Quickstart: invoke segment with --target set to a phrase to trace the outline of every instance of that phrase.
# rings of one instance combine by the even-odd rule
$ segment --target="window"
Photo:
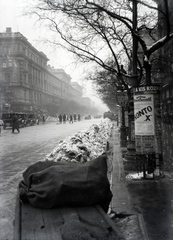
[[[162,92],[162,99],[165,99],[165,92]]]
[[[6,73],[4,75],[5,77],[5,81],[9,83],[11,80],[11,74],[10,73]]]
[[[34,100],[36,103],[36,93],[34,91]]]
[[[3,60],[2,65],[3,68],[12,67],[13,67],[13,61],[11,60]]]
[[[24,61],[22,61],[22,65],[24,70],[28,70],[28,63]]]
[[[29,82],[27,80],[27,74],[23,74],[23,82],[25,83]]]
[[[4,45],[4,52],[6,53],[10,53],[11,51],[11,45]]]
[[[22,53],[26,54],[25,53],[25,48],[26,47],[22,46]]]
[[[172,89],[170,91],[170,97],[173,97],[173,86]]]
[[[25,49],[25,54],[28,58],[28,49]]]
[[[167,89],[166,92],[166,98],[169,98],[170,94],[169,93],[169,89]]]
[[[13,66],[13,61],[12,60],[8,60],[8,66],[11,67]]]
[[[26,91],[25,89],[24,91],[24,101],[26,101],[27,100]]]
[[[8,67],[7,66],[7,61],[3,61],[2,66],[4,68]]]
[[[12,52],[14,53],[18,51],[18,44],[12,44]]]

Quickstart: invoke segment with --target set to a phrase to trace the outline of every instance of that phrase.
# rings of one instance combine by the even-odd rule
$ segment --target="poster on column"
[[[142,136],[146,135],[149,136],[154,136],[155,132],[154,113],[154,101],[153,94],[141,94],[134,95],[134,108],[135,126],[135,135]]]
[[[141,86],[133,88],[134,104],[134,109],[135,131],[135,142],[136,152],[143,154],[155,153],[157,147],[157,150],[160,146],[158,141],[159,137],[159,133],[158,124],[159,120],[156,118],[160,119],[158,115],[158,118],[156,113],[159,112],[159,108],[158,104],[159,106],[159,96],[160,86],[156,85],[153,85],[149,86]]]

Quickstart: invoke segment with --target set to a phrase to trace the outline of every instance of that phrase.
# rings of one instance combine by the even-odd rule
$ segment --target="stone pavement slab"
[[[113,196],[111,204],[111,210],[114,214],[115,212],[115,217],[113,219],[117,226],[118,225],[124,236],[126,240],[147,240],[149,239],[145,224],[143,217],[140,213],[135,212],[133,207],[127,186],[124,169],[123,162],[122,154],[122,150],[120,146],[120,138],[119,129],[116,127],[114,127],[111,140],[109,145],[112,145],[113,156],[112,157],[113,159],[112,170],[111,187],[113,195]]]
[[[129,199],[126,182],[125,177],[124,169],[123,164],[122,154],[120,146],[119,135],[118,128],[115,128],[113,134],[113,165],[112,184],[112,190],[113,194],[112,205],[111,207],[113,211],[118,212],[125,212],[127,213],[131,211],[131,209]]]

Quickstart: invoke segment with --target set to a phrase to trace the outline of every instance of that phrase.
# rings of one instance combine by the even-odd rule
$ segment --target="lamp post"
[[[128,135],[129,137],[127,147],[127,151],[126,158],[129,159],[129,160],[134,158],[135,150],[135,143],[134,116],[134,108],[133,93],[131,92],[129,92],[129,105],[128,122],[129,128]],[[138,85],[138,81],[137,62],[137,57],[138,41],[135,35],[133,35],[132,57],[133,61],[132,62],[132,75],[130,80],[130,84],[133,88],[134,87]],[[136,32],[137,26],[137,1],[135,0],[129,0],[132,1],[133,17],[132,15],[133,27],[133,31]]]
[[[117,102],[119,107],[120,105],[121,109],[121,118],[120,135],[120,143],[121,147],[126,147],[127,145],[127,128],[125,124],[125,110],[128,100],[127,91],[122,89],[120,91],[117,86]]]

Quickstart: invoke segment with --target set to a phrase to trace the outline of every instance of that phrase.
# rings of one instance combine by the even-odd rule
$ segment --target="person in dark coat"
[[[64,113],[63,118],[63,123],[66,123],[66,115]]]
[[[44,114],[42,118],[43,124],[44,124],[46,120]]]
[[[69,117],[69,123],[73,123],[73,118],[71,114]]]
[[[77,117],[75,113],[73,117],[74,118],[74,122],[76,122],[76,119]]]
[[[62,115],[60,114],[58,118],[59,118],[59,122],[61,125],[62,121]]]
[[[81,119],[81,117],[79,113],[78,115],[78,121],[82,120]]]
[[[4,124],[3,120],[1,118],[0,121],[0,134],[1,132],[1,128]]]
[[[14,133],[15,129],[19,132],[18,133],[20,132],[19,127],[19,123],[18,118],[16,114],[14,114],[12,121],[12,133]]]

